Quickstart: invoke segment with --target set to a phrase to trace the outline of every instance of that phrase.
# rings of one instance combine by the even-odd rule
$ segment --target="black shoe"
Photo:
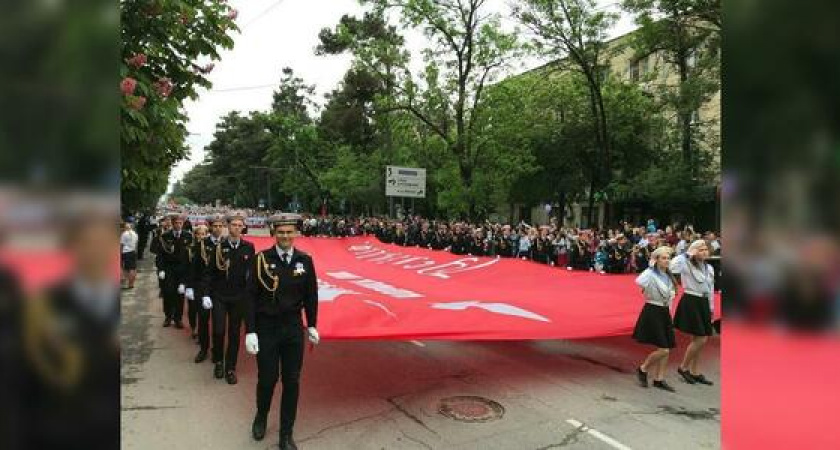
[[[194,360],[195,363],[200,363],[207,359],[207,351],[203,350],[201,350],[197,355]]]
[[[694,378],[690,373],[688,370],[683,370],[680,368],[677,369],[678,374],[682,377],[685,382],[689,384],[695,384],[696,382]]]
[[[226,377],[225,377],[228,384],[233,385],[237,384],[238,381],[235,372],[231,370],[227,372]]]
[[[291,435],[281,436],[279,446],[280,450],[298,450],[298,449]]]
[[[263,417],[259,415],[257,415],[254,420],[252,426],[252,435],[255,440],[260,441],[264,439],[266,431],[267,423],[267,417]]]
[[[648,382],[647,373],[641,370],[641,368],[637,368],[637,377],[639,382],[642,387],[647,388],[648,386]]]
[[[701,384],[708,385],[710,386],[714,384],[713,382],[705,378],[704,375],[700,374],[696,375],[691,374],[691,375],[696,382]]]
[[[183,329],[184,327],[183,323],[180,321],[176,321],[175,324],[175,328],[178,329]]]
[[[170,318],[166,318],[163,323],[163,327],[170,327],[172,322],[172,319]]]
[[[675,389],[672,387],[664,380],[658,381],[660,380],[654,380],[653,385],[654,387],[671,392],[675,392]]]
[[[214,368],[214,377],[218,379],[220,379],[224,377],[224,367],[222,362],[216,362]]]

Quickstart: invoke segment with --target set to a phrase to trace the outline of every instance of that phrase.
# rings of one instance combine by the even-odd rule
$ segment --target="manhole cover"
[[[504,414],[504,407],[497,402],[484,398],[476,396],[456,396],[443,399],[440,401],[439,411],[442,415],[461,422],[478,423],[494,421],[500,419]]]

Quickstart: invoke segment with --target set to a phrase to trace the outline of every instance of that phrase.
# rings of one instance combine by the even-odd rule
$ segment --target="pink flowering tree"
[[[122,57],[119,87],[115,86],[122,98],[121,109],[122,200],[127,210],[150,206],[165,190],[171,167],[187,156],[186,136],[186,117],[183,110],[185,100],[197,98],[198,87],[210,88],[211,84],[207,77],[214,67],[211,61],[219,59],[218,50],[233,48],[233,34],[239,30],[235,22],[238,12],[224,0],[121,0],[121,23]]]

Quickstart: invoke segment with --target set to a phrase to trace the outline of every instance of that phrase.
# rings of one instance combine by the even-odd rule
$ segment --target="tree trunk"
[[[588,223],[588,228],[594,228],[593,226],[594,218],[593,220],[594,208],[595,181],[595,177],[593,176],[590,182],[590,186],[588,198],[588,213],[587,217]]]
[[[561,191],[558,196],[558,208],[556,209],[556,213],[558,228],[562,228],[564,225],[565,215],[566,195],[565,191]]]
[[[695,176],[692,147],[691,142],[691,125],[693,111],[687,111],[683,105],[678,108],[678,116],[680,124],[681,140],[681,148],[684,161],[691,177]],[[688,60],[688,56],[685,51],[680,51],[677,56],[677,62],[680,80],[680,100],[684,106],[684,97],[683,87],[687,83],[689,74]]]

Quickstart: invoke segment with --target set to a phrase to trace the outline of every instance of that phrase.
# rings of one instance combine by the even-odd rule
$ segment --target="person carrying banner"
[[[684,358],[678,370],[685,382],[691,384],[699,383],[710,386],[714,383],[698,372],[698,366],[699,356],[708,339],[713,333],[712,314],[713,310],[714,280],[714,268],[705,262],[709,255],[709,250],[705,240],[696,240],[691,243],[686,252],[674,258],[670,264],[670,270],[674,273],[680,274],[680,279],[685,292],[681,298],[674,316],[675,327],[681,331],[692,336],[692,341],[688,344]]]
[[[252,435],[255,440],[262,440],[266,434],[267,420],[274,389],[279,378],[282,384],[282,392],[280,404],[280,450],[297,450],[293,436],[299,393],[300,375],[303,361],[305,333],[312,345],[317,345],[320,339],[317,329],[318,295],[316,274],[312,257],[293,246],[293,242],[300,229],[300,216],[293,214],[283,214],[272,217],[269,221],[270,229],[275,238],[276,244],[258,254],[254,261],[246,305],[246,350],[257,357],[258,379],[256,394],[256,415],[252,425]],[[304,328],[301,311],[305,312],[306,324]]]
[[[161,266],[158,275],[163,282],[163,293],[165,320],[162,326],[169,327],[174,320],[176,329],[184,329],[182,321],[184,297],[186,290],[185,284],[189,274],[191,259],[191,249],[193,238],[191,233],[183,230],[184,217],[180,214],[171,214],[170,218],[172,223],[172,229],[164,233],[157,239],[161,260]]]
[[[216,245],[204,278],[206,290],[201,302],[205,309],[212,308],[213,343],[212,356],[215,378],[225,378],[228,384],[237,384],[236,367],[238,356],[242,316],[248,282],[255,253],[253,244],[242,239],[242,231],[245,225],[245,216],[241,213],[233,213],[227,219],[229,235]],[[225,351],[225,339],[227,335],[227,347]]]
[[[633,337],[638,343],[653,345],[657,349],[650,353],[637,370],[638,381],[642,387],[648,387],[648,377],[651,372],[654,378],[653,386],[671,392],[676,392],[664,379],[670,350],[675,347],[675,336],[674,327],[670,313],[670,306],[675,296],[677,283],[674,277],[668,270],[672,249],[665,246],[657,249],[652,253],[649,262],[649,267],[636,278],[636,284],[640,286],[644,295],[645,302],[635,326]]]

